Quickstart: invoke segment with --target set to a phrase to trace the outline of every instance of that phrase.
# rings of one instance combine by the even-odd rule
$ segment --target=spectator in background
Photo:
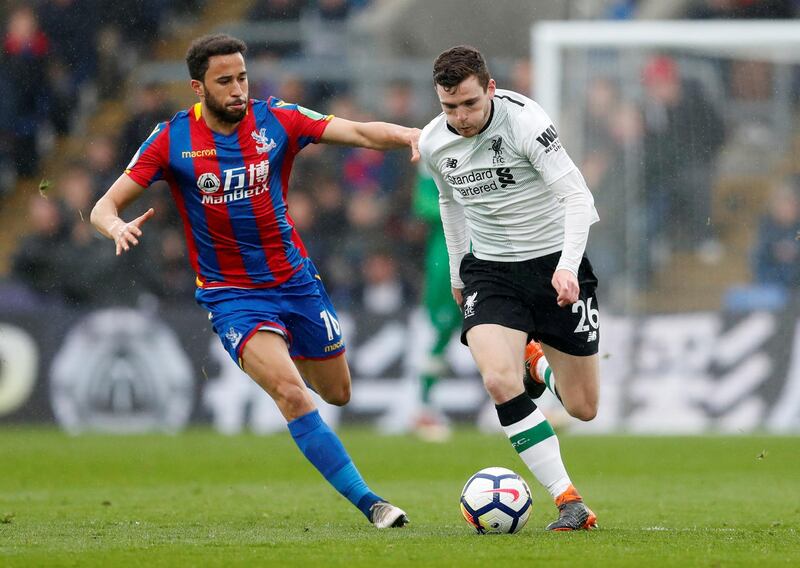
[[[65,227],[67,232],[59,259],[59,270],[58,275],[64,299],[68,305],[79,307],[88,307],[98,305],[112,305],[131,304],[129,296],[124,293],[130,272],[127,268],[118,271],[114,256],[110,253],[98,237],[89,222],[88,215],[91,205],[87,211],[85,220],[78,218],[77,212],[69,211],[67,215],[75,215]],[[75,266],[81,266],[80,270],[75,270]],[[98,286],[98,282],[102,282],[102,286]]]
[[[90,213],[96,199],[94,181],[90,171],[80,163],[71,163],[60,177],[58,185],[63,203],[66,222],[67,226],[88,219]]]
[[[298,21],[306,4],[306,0],[256,0],[248,13],[248,19],[259,21]]]
[[[58,59],[54,59],[48,62],[47,71],[49,104],[48,105],[48,117],[57,135],[64,136],[68,134],[71,128],[72,109],[76,108],[78,101],[78,91],[75,85],[66,65]]]
[[[65,236],[61,252],[58,276],[62,287],[64,298],[71,305],[89,305],[103,292],[97,289],[97,282],[107,283],[108,272],[113,270],[113,256],[99,246],[101,240],[94,236],[94,230],[88,222],[90,212],[96,198],[94,194],[93,179],[89,171],[79,163],[69,165],[58,181],[58,188],[61,198],[60,203],[64,221]],[[68,269],[75,266],[82,266],[81,270]]]
[[[384,153],[366,148],[347,149],[343,164],[343,182],[349,192],[359,194],[378,194],[389,192],[391,188],[387,178],[391,176]]]
[[[398,79],[389,82],[385,87],[382,99],[383,111],[390,120],[405,124],[417,124],[421,122],[423,118],[418,111],[419,106],[415,104],[415,96],[413,84],[406,80]]]
[[[628,311],[630,306],[631,292],[647,284],[646,277],[642,273],[649,250],[643,235],[645,228],[643,204],[641,200],[642,184],[642,148],[644,128],[640,103],[628,97],[630,90],[621,90],[617,75],[599,71],[588,76],[585,98],[577,103],[582,108],[571,108],[563,113],[567,123],[562,126],[564,139],[576,138],[583,143],[576,162],[594,198],[595,207],[601,219],[614,219],[609,223],[598,223],[592,226],[587,248],[595,272],[600,280],[609,282],[603,300],[604,306],[617,313]]]
[[[606,77],[598,77],[591,80],[587,89],[584,131],[585,135],[585,157],[580,168],[589,186],[593,188],[593,192],[613,175],[611,169],[617,149],[613,143],[611,129],[613,124],[612,109],[617,108],[620,103],[620,98],[617,85]]]
[[[39,4],[38,11],[43,29],[52,42],[52,52],[55,60],[63,66],[73,89],[75,89],[93,76],[96,63],[96,39],[97,23],[93,16],[93,6],[91,0],[50,0]]]
[[[316,216],[315,206],[309,194],[301,190],[296,190],[291,194],[287,195],[287,213],[292,220],[295,229],[305,234],[313,230]],[[313,247],[311,249],[312,256],[316,257]]]
[[[303,80],[300,76],[292,74],[284,74],[277,89],[277,97],[285,101],[293,102],[298,101],[303,101],[310,105],[311,103],[307,102],[307,97],[306,86]]]
[[[15,106],[13,95],[13,86],[8,77],[0,72],[0,199],[16,185],[17,170],[14,160],[14,141],[15,135],[14,124],[15,116],[14,112]],[[0,71],[5,67],[0,62]]]
[[[3,43],[5,57],[2,68],[10,89],[8,94],[12,97],[13,137],[13,155],[18,173],[23,176],[34,176],[38,170],[39,160],[37,145],[37,135],[40,125],[47,113],[47,99],[46,70],[47,58],[50,52],[50,43],[46,35],[39,27],[39,23],[33,8],[24,4],[14,9],[9,15],[6,34]]]
[[[345,235],[336,243],[341,250],[336,255],[336,272],[332,274],[325,274],[326,279],[335,280],[331,296],[337,301],[341,301],[350,308],[355,300],[355,294],[359,284],[354,275],[360,274],[360,267],[376,242],[382,242],[384,235],[384,225],[386,217],[386,209],[384,201],[374,194],[366,193],[357,197],[346,200],[346,214]]]
[[[309,10],[305,21],[308,31],[304,35],[305,43],[303,49],[306,54],[325,57],[338,60],[346,59],[348,48],[347,20],[350,14],[351,6],[349,0],[317,0],[313,9]]]
[[[306,0],[259,0],[254,2],[248,13],[247,20],[270,23],[277,22],[299,24],[300,18],[306,5]],[[296,37],[289,39],[283,39],[279,41],[269,40],[265,43],[259,42],[253,42],[252,49],[255,54],[267,53],[280,57],[289,57],[302,55],[302,40],[298,29]]]
[[[610,4],[605,9],[605,16],[607,19],[618,20],[629,20],[634,19],[638,3],[638,0],[615,0],[615,1],[606,4]]]
[[[321,247],[320,254],[324,256],[328,256],[335,251],[339,238],[338,234],[346,224],[345,204],[344,193],[340,184],[332,175],[321,175],[318,180],[313,190],[313,199],[317,216],[313,231],[314,239]]]
[[[644,104],[644,188],[647,207],[647,239],[657,263],[659,252],[667,252],[671,248],[694,251],[705,262],[717,262],[722,252],[711,223],[712,185],[715,175],[717,157],[725,139],[724,123],[717,110],[698,84],[682,81],[677,63],[670,57],[659,55],[646,62],[642,74],[646,98]]]
[[[57,135],[67,135],[71,126],[72,111],[77,105],[80,87],[92,80],[96,72],[97,58],[97,23],[93,16],[94,2],[90,0],[52,0],[45,2],[40,2],[37,8],[42,28],[51,42],[50,56],[47,63],[47,71],[50,103],[48,110],[49,118]]]
[[[169,119],[173,114],[174,105],[161,84],[151,83],[146,85],[141,89],[136,91],[131,116],[123,128],[120,145],[120,158],[126,161],[131,159],[139,148],[139,141],[147,138],[153,129],[153,125]]]
[[[119,30],[126,45],[133,47],[140,54],[147,55],[158,36],[159,26],[162,21],[162,16],[167,3],[165,0],[137,0],[133,2],[107,2],[106,20],[111,22],[114,27]]]
[[[532,86],[534,78],[534,70],[532,61],[527,56],[516,60],[513,65],[510,78],[511,89],[527,96],[532,96]]]
[[[321,18],[330,21],[339,21],[347,19],[350,15],[352,6],[350,0],[317,0],[317,6],[316,8]]]
[[[156,276],[159,284],[159,297],[166,301],[179,303],[185,302],[186,297],[195,291],[194,275],[185,261],[187,255],[184,237],[180,229],[176,227],[165,227],[159,233],[159,241],[160,251],[158,255],[159,263],[159,270]]]
[[[276,96],[286,102],[302,104],[308,108],[314,108],[321,102],[314,91],[313,86],[308,85],[301,76],[290,73],[283,73],[277,86],[275,93]]]
[[[313,257],[317,259],[320,272],[326,279],[326,286],[331,297],[349,301],[348,294],[353,276],[342,246],[343,230],[348,228],[345,209],[346,201],[341,185],[337,179],[330,174],[326,173],[319,176],[312,188],[311,198],[315,208],[315,220],[305,241],[307,246],[313,251]],[[333,171],[326,168],[326,172]]]
[[[30,232],[22,241],[13,258],[11,275],[13,279],[25,285],[40,296],[42,303],[47,298],[54,300],[63,300],[63,294],[61,277],[63,273],[63,259],[65,232],[61,212],[56,202],[37,194],[31,197],[28,204],[28,213]]]
[[[361,282],[355,293],[355,303],[359,309],[371,314],[384,316],[405,315],[412,304],[414,297],[411,287],[402,277],[393,254],[393,250],[387,246],[372,244],[372,248],[368,251],[361,264]]]
[[[97,37],[97,65],[95,80],[97,87],[97,94],[101,100],[117,99],[121,94],[121,88],[125,81],[125,76],[123,68],[124,55],[125,51],[122,35],[118,27],[111,25],[104,25],[99,29]]]
[[[638,171],[643,131],[641,112],[636,105],[621,99],[618,86],[607,77],[597,77],[590,82],[587,94],[584,130],[586,134],[584,156],[579,166],[595,199],[595,206],[601,219],[617,219],[611,223],[600,223],[592,229],[592,238],[587,246],[596,272],[601,279],[610,282],[607,300],[614,309],[624,309],[625,293],[635,283],[627,279],[634,277],[634,267],[627,266],[630,228],[626,220],[637,218],[636,209],[640,184],[634,172]]]
[[[131,264],[121,266],[116,261],[114,251],[109,250],[103,238],[94,231],[89,221],[90,212],[97,197],[95,181],[90,170],[81,163],[70,164],[59,178],[56,186],[60,198],[55,202],[60,209],[63,227],[63,240],[59,247],[58,261],[54,269],[59,282],[60,294],[68,305],[83,307],[114,305],[136,305],[142,294],[163,295],[165,287],[161,280],[160,268],[165,261],[163,257],[152,251],[148,257],[146,252],[163,245],[163,237],[152,243],[147,243],[131,257]],[[188,284],[193,284],[193,276],[187,275]],[[181,264],[185,264],[185,256],[181,256]],[[81,270],[73,269],[80,264]]]
[[[757,284],[777,285],[788,288],[796,288],[800,283],[800,224],[800,201],[796,187],[790,183],[783,183],[775,187],[771,194],[766,211],[763,215],[759,225],[758,234],[753,253],[753,276]]]
[[[385,154],[384,174],[381,182],[386,184],[386,190],[390,191],[392,200],[390,211],[403,218],[398,221],[403,224],[411,215],[411,205],[417,171],[415,166],[408,161],[401,152],[389,152]],[[419,116],[419,105],[415,104],[415,94],[413,86],[410,82],[403,80],[393,80],[387,86],[384,93],[382,113],[389,117],[389,121],[400,124],[419,125],[424,125],[424,117]]]
[[[108,187],[119,177],[118,149],[116,141],[109,135],[102,134],[94,137],[89,141],[86,147],[86,165],[93,174],[95,181],[95,187],[103,188]],[[125,156],[124,161],[125,165],[132,158],[133,154],[130,156]]]
[[[409,209],[411,190],[411,184],[415,175],[415,169],[401,153],[383,152],[365,148],[347,148],[343,150],[342,177],[343,184],[348,192],[360,194],[364,193],[390,195],[400,191],[404,192],[407,204],[405,210]],[[400,110],[398,116],[389,115],[393,118],[409,119],[410,111],[405,112]],[[398,113],[398,108],[388,108],[389,112]],[[372,118],[367,114],[361,113],[368,121]]]

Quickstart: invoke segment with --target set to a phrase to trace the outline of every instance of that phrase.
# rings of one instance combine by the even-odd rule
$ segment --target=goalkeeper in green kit
[[[434,337],[421,371],[420,399],[421,407],[413,423],[414,432],[421,438],[430,441],[444,441],[449,437],[450,431],[447,419],[441,411],[431,401],[431,390],[448,368],[444,358],[444,353],[449,342],[454,333],[459,330],[462,322],[462,314],[451,296],[449,259],[439,209],[439,193],[437,187],[425,168],[420,166],[417,178],[413,204],[415,214],[428,225],[425,265],[425,281],[423,295],[425,307],[434,331]]]

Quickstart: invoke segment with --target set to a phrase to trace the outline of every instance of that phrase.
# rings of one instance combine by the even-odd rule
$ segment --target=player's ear
[[[203,83],[201,81],[192,79],[190,82],[192,90],[195,92],[198,97],[203,98],[205,94],[205,91]]]
[[[490,99],[494,96],[496,88],[496,83],[494,79],[490,79],[487,86],[487,93]]]

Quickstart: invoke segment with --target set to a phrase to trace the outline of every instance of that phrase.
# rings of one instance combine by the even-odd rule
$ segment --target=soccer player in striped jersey
[[[550,530],[576,530],[596,527],[596,516],[587,508],[566,472],[555,433],[533,400],[548,385],[559,395],[570,415],[589,421],[597,414],[599,325],[595,289],[598,282],[584,253],[590,225],[598,220],[591,195],[581,174],[565,151],[549,118],[535,102],[518,93],[497,89],[480,51],[461,45],[443,52],[434,63],[434,84],[443,112],[425,127],[419,142],[422,160],[438,186],[440,209],[449,256],[452,293],[463,312],[462,341],[469,347],[496,408],[501,425],[523,461],[554,498],[560,517],[546,528]],[[524,361],[526,345],[532,339],[541,341],[530,345],[530,393],[526,387]]]
[[[186,59],[193,89],[200,100],[189,109],[177,113],[170,121],[158,124],[123,173],[93,208],[91,220],[102,235],[114,240],[118,256],[137,244],[153,209],[128,222],[119,217],[124,209],[157,180],[166,180],[183,222],[190,262],[197,275],[196,301],[209,312],[212,326],[233,360],[275,400],[298,447],[323,476],[378,528],[400,527],[409,521],[404,511],[371,492],[335,433],[322,421],[303,379],[327,402],[344,406],[351,397],[351,377],[344,353],[345,347],[336,313],[287,209],[286,197],[292,164],[297,153],[309,143],[332,143],[377,149],[410,148],[412,162],[418,159],[419,130],[381,122],[360,123],[322,114],[271,97],[266,101],[249,99],[244,42],[223,33],[196,39],[189,48]]]

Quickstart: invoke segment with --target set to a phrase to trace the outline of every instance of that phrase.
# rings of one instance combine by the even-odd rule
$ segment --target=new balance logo
[[[540,135],[535,139],[546,148],[548,148],[552,142],[553,142],[558,138],[558,134],[553,125],[551,125]]]
[[[458,163],[457,159],[453,158],[445,158],[444,163],[444,168],[447,169],[454,169],[456,168]]]
[[[593,330],[588,333],[587,340],[587,342],[593,342],[597,340],[597,330]]]

